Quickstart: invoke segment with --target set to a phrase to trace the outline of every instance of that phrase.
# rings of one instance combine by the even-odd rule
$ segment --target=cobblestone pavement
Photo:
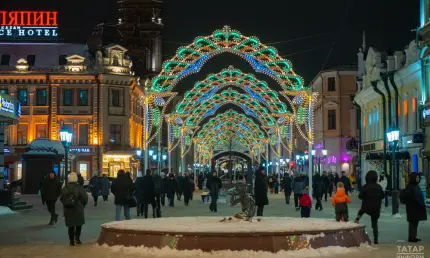
[[[103,248],[96,247],[94,244],[100,232],[100,225],[113,220],[115,216],[114,212],[113,195],[108,202],[99,201],[99,205],[94,208],[92,199],[85,210],[86,222],[83,228],[82,241],[88,243],[78,248],[64,248],[68,243],[67,230],[61,218],[56,226],[48,226],[49,216],[46,207],[42,206],[39,196],[22,196],[20,198],[35,206],[33,210],[0,217],[0,257],[56,257],[61,256],[65,258],[80,255],[99,257],[133,257],[142,257],[143,254],[121,253]],[[405,217],[398,219],[391,218],[391,206],[384,210],[379,221],[380,240],[381,244],[376,251],[372,251],[372,257],[396,257],[397,247],[407,245],[405,241],[407,237],[407,223]],[[203,204],[200,197],[196,195],[190,206],[185,207],[183,202],[177,202],[174,208],[163,207],[163,216],[168,217],[191,216],[213,216],[214,214],[209,211],[208,204]],[[299,212],[295,211],[293,203],[286,205],[282,193],[278,195],[269,195],[270,203],[265,209],[264,216],[272,216],[299,217]],[[430,257],[430,222],[421,222],[419,228],[419,235],[422,239],[426,256]],[[334,218],[334,211],[329,202],[323,202],[324,211],[312,211],[311,217],[318,218]],[[218,216],[230,216],[241,207],[230,207],[226,204],[220,203],[218,209]],[[349,215],[352,220],[357,213],[361,202],[354,196],[349,209]],[[364,216],[361,221],[370,233],[370,217]],[[62,208],[57,202],[57,213],[62,214]],[[158,257],[157,254],[150,254],[146,253],[144,257]],[[405,215],[404,206],[400,206],[400,214]],[[360,252],[360,256],[348,255],[350,257],[362,257],[364,253]],[[132,209],[132,217],[136,218],[136,212]]]

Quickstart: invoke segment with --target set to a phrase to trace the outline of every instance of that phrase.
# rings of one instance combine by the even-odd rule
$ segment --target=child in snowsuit
[[[332,199],[332,204],[334,208],[335,206],[336,221],[341,221],[347,222],[348,220],[348,205],[346,205],[350,203],[350,198],[345,192],[344,185],[342,182],[338,182],[337,185],[337,189],[336,193]]]
[[[301,217],[304,218],[309,218],[312,204],[312,200],[309,195],[308,193],[309,189],[309,187],[306,187],[299,201],[299,206],[301,210]]]
[[[378,176],[376,171],[370,170],[366,175],[366,184],[362,188],[359,194],[359,199],[362,199],[362,204],[357,216],[354,222],[358,223],[363,214],[368,214],[371,218],[371,222],[373,231],[374,239],[374,243],[378,245],[378,220],[380,216],[381,208],[382,204],[381,200],[385,199],[384,198],[384,191],[382,187],[377,182]]]

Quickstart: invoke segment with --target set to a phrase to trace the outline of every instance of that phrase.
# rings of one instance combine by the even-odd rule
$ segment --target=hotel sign
[[[422,123],[425,125],[430,124],[430,106],[428,105],[429,106],[424,106],[422,109]]]
[[[0,38],[12,38],[16,39],[35,38],[33,37],[42,38],[47,38],[58,37],[57,12],[47,11],[4,11],[0,10]]]
[[[19,118],[21,115],[21,107],[19,102],[14,98],[9,95],[4,94],[0,94],[0,116],[11,118],[15,120]]]

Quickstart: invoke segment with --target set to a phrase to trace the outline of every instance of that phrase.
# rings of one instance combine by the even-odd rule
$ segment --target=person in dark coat
[[[142,174],[139,172],[138,171],[136,180],[134,183],[134,195],[136,199],[136,205],[137,215],[138,217],[142,215],[144,215],[144,200],[143,200],[145,188],[144,187]]]
[[[183,178],[182,173],[178,173],[180,174],[176,177],[177,185],[178,185],[177,190],[177,200],[180,201],[181,201],[182,193],[182,187],[181,189]]]
[[[209,207],[212,213],[213,212],[217,212],[217,203],[219,191],[222,187],[222,182],[219,177],[218,179],[217,172],[213,170],[212,175],[207,181],[206,186],[206,188],[209,190],[211,198],[211,203]]]
[[[289,174],[290,173],[285,173],[282,180],[282,184],[284,191],[285,198],[286,204],[288,204],[290,203],[290,199],[292,190],[292,179]]]
[[[142,182],[143,192],[142,201],[143,199],[143,215],[145,216],[145,220],[148,216],[148,212],[149,207],[150,203],[152,207],[153,217],[155,219],[156,215],[155,192],[154,183],[151,173],[151,169],[146,169],[146,174],[143,178]]]
[[[198,187],[200,191],[203,189],[204,178],[203,173],[199,173],[198,178]]]
[[[264,206],[269,204],[268,197],[268,182],[267,177],[265,174],[265,169],[263,168],[259,168],[256,172],[255,174],[254,191],[255,198],[255,202],[257,206],[257,216],[263,216]]]
[[[168,175],[167,177],[164,172],[161,172],[161,175],[163,187],[161,195],[161,204],[164,208],[165,204],[166,192],[166,186],[165,188],[168,179]]]
[[[82,227],[85,224],[84,209],[88,202],[88,196],[84,188],[78,182],[78,175],[73,172],[69,174],[68,182],[62,189],[60,197],[60,201],[64,204],[68,197],[71,193],[74,195],[76,202],[73,207],[63,207],[64,211],[65,223],[68,228],[68,232],[70,244],[72,247],[76,244],[81,244],[80,238]]]
[[[157,217],[161,217],[161,197],[164,191],[163,179],[162,178],[158,173],[155,173],[153,177],[154,189],[154,195],[156,207],[156,213]]]
[[[322,179],[323,185],[323,193],[325,201],[327,202],[327,196],[329,191],[329,187],[330,183],[329,178],[326,171],[323,171]],[[331,193],[330,196],[331,198]]]
[[[169,174],[169,175],[167,178],[165,185],[165,190],[166,196],[168,200],[168,204],[170,207],[174,207],[174,202],[176,190],[178,186],[177,185],[176,179],[175,179],[173,174]]]
[[[321,211],[323,210],[323,207],[321,201],[323,196],[324,188],[323,178],[317,173],[316,175],[315,173],[313,180],[313,184],[314,194],[316,201],[315,209]]]
[[[331,199],[333,191],[335,182],[335,179],[333,173],[328,173],[327,177],[328,179],[328,189],[327,191]],[[327,201],[327,198],[324,199]]]
[[[94,175],[90,180],[89,185],[90,191],[94,201],[94,206],[97,206],[98,198],[99,194],[100,196],[101,184],[97,175]]]
[[[114,203],[116,206],[116,221],[121,221],[121,210],[124,209],[124,215],[127,221],[130,219],[130,209],[127,202],[132,197],[133,191],[133,183],[125,174],[125,170],[119,170],[116,179],[112,182],[111,189],[112,194],[114,194],[115,198]]]
[[[57,179],[55,172],[52,171],[43,183],[42,198],[45,202],[47,206],[47,208],[51,216],[50,220],[49,225],[52,225],[58,221],[58,215],[56,214],[55,207],[56,202],[58,199],[60,195],[61,191],[61,184]]]
[[[41,181],[40,182],[40,194],[42,201],[42,205],[45,205],[45,202],[43,192],[44,188],[43,190],[43,185],[47,178],[48,180],[49,176],[49,173],[45,175],[44,175]]]
[[[351,184],[349,179],[346,175],[345,171],[342,171],[342,177],[340,179],[340,183],[341,181],[344,185],[345,193],[346,194],[348,195],[351,191]]]
[[[362,200],[362,205],[354,222],[358,223],[363,214],[368,214],[371,218],[371,222],[373,231],[374,239],[374,243],[378,245],[378,220],[380,216],[381,208],[381,202],[384,198],[384,192],[381,186],[377,183],[378,179],[378,175],[376,171],[370,170],[366,175],[366,184],[362,187],[358,198]]]
[[[108,201],[109,191],[109,180],[106,174],[105,175],[104,173],[102,178],[100,178],[101,190],[101,195],[103,196],[103,200],[106,201]]]
[[[419,186],[420,180],[420,176],[416,173],[409,173],[409,179],[408,184],[405,189],[401,190],[400,197],[401,202],[405,204],[406,208],[407,220],[409,224],[408,235],[408,242],[418,242],[422,240],[417,237],[417,230],[419,221],[423,221],[427,220],[427,212],[422,191]]]
[[[299,204],[299,201],[303,192],[305,189],[305,178],[300,175],[296,175],[296,176],[293,181],[294,202],[295,204],[296,211],[298,211],[300,210]]]
[[[185,173],[181,186],[184,197],[184,202],[187,207],[190,201],[192,197],[193,189],[194,185],[188,173]]]
[[[80,173],[77,174],[78,180],[79,181],[77,181],[79,185],[84,186],[85,179],[84,181],[84,179]]]
[[[337,172],[333,172],[334,176],[334,187],[336,190],[337,192],[337,183],[340,182],[340,178]]]

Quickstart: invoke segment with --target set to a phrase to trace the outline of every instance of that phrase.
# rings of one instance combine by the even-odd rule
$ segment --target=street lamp
[[[154,152],[153,150],[149,150],[148,154],[149,152],[149,156],[153,156]]]
[[[63,126],[60,130],[60,139],[62,144],[63,144],[65,151],[65,177],[66,183],[68,180],[68,154],[69,148],[71,144],[73,135],[71,131],[68,126]]]
[[[153,160],[156,161],[157,159],[157,155],[153,154],[155,155],[152,155]]]
[[[162,160],[165,161],[167,160],[167,155],[165,154],[162,155]]]
[[[395,217],[400,217],[399,212],[399,181],[397,168],[396,163],[396,152],[398,147],[399,137],[399,130],[397,127],[393,126],[386,133],[389,144],[390,143],[391,149],[391,153],[392,175],[393,180],[392,201],[392,216]]]
[[[322,155],[325,156],[327,156],[327,149],[323,149],[322,151]]]

